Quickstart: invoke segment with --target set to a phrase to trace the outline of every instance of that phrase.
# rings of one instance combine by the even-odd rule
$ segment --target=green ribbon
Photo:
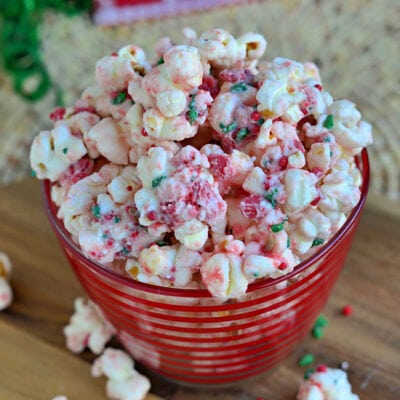
[[[27,101],[37,101],[44,97],[50,90],[54,90],[56,97],[56,104],[60,104],[62,100],[62,94],[59,87],[52,82],[48,73],[40,51],[40,39],[38,33],[38,27],[46,10],[51,9],[69,15],[74,15],[80,12],[89,12],[93,6],[91,0],[14,0],[10,1],[0,1],[0,37],[1,59],[4,67],[13,78],[15,91]],[[34,81],[34,87],[29,87]]]

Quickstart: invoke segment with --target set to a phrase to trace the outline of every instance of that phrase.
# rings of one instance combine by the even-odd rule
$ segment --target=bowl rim
[[[98,274],[105,275],[112,279],[133,289],[155,294],[162,295],[179,297],[204,298],[213,298],[207,289],[189,289],[159,286],[141,282],[123,275],[87,258],[76,243],[72,240],[70,234],[65,228],[61,220],[57,218],[56,213],[57,208],[51,200],[50,192],[52,183],[48,179],[41,181],[42,198],[47,216],[54,231],[59,240],[66,244],[85,264],[85,265]],[[317,262],[329,252],[331,251],[338,241],[340,241],[360,215],[364,207],[368,193],[370,178],[370,169],[368,153],[365,147],[359,155],[355,156],[356,163],[360,170],[362,176],[361,193],[359,201],[348,216],[345,222],[339,230],[317,251],[307,259],[302,261],[294,267],[293,271],[278,278],[263,278],[249,284],[247,289],[246,294],[274,285],[289,279],[302,272],[309,267]]]

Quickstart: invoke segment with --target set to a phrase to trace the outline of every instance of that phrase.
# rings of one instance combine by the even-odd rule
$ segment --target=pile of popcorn
[[[106,391],[107,395],[110,399],[123,400],[143,400],[146,396],[150,389],[150,383],[149,379],[137,372],[134,367],[134,362],[128,354],[122,350],[104,347],[116,333],[115,329],[105,317],[100,308],[95,303],[90,300],[86,301],[82,298],[77,298],[74,303],[74,312],[70,319],[69,324],[65,326],[63,331],[66,339],[66,345],[69,350],[75,353],[80,353],[87,347],[90,351],[99,356],[96,358],[92,366],[91,371],[93,377],[99,377],[103,375],[107,376]],[[55,400],[66,400],[62,396],[52,399]]]
[[[198,36],[192,29],[185,29],[183,44],[175,44],[168,38],[161,38],[156,46],[157,60],[150,62],[141,48],[130,44],[96,63],[95,84],[84,91],[74,107],[55,110],[51,115],[55,128],[40,133],[33,141],[30,157],[32,168],[39,179],[49,179],[52,183],[51,198],[58,208],[58,216],[86,257],[110,268],[123,264],[126,275],[142,282],[181,288],[207,288],[213,297],[223,300],[242,297],[250,283],[261,278],[275,278],[289,273],[301,261],[307,258],[336,233],[360,199],[361,175],[353,158],[372,141],[371,126],[364,121],[353,103],[347,100],[334,100],[324,88],[316,65],[278,58],[270,62],[258,62],[266,48],[266,40],[259,34],[247,33],[236,39],[223,29],[212,29]]]

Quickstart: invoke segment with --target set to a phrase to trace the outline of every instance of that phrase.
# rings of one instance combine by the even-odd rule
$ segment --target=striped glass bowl
[[[363,177],[360,200],[340,230],[310,258],[302,262],[288,275],[275,279],[264,279],[249,285],[246,295],[239,301],[218,302],[205,290],[195,290],[160,287],[142,283],[121,275],[87,259],[70,237],[56,216],[56,208],[50,200],[50,182],[44,182],[43,189],[45,208],[51,224],[70,263],[88,296],[101,307],[105,315],[118,331],[118,337],[125,348],[137,361],[166,378],[187,386],[213,387],[234,384],[265,373],[287,358],[306,336],[311,326],[327,301],[348,253],[366,200],[369,182],[369,167],[367,151],[363,150],[357,161]]]

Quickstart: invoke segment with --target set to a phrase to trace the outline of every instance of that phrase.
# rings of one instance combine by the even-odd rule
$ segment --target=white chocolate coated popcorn
[[[0,251],[0,312],[8,307],[9,307],[12,302],[13,298],[13,293],[12,289],[10,285],[10,280],[12,268],[12,265],[10,260],[6,253]]]
[[[138,373],[134,368],[134,363],[130,356],[125,351],[109,348],[107,348],[101,356],[95,359],[91,371],[93,377],[99,377],[104,375],[108,378],[106,386],[106,392],[109,398],[117,400],[143,400],[150,389],[150,381],[144,376]]]
[[[31,164],[38,177],[52,180],[51,198],[58,208],[58,216],[86,257],[136,280],[153,285],[184,288],[207,288],[212,295],[222,301],[242,297],[250,283],[263,278],[278,278],[291,272],[298,264],[320,249],[338,231],[360,199],[362,179],[355,158],[372,141],[371,126],[364,121],[353,103],[347,100],[335,100],[324,88],[316,64],[281,58],[261,62],[267,42],[260,34],[249,32],[236,38],[224,29],[211,29],[198,35],[194,30],[185,27],[182,41],[176,44],[168,37],[160,39],[155,48],[157,59],[149,60],[142,49],[133,44],[99,60],[95,68],[95,83],[85,90],[74,107],[56,110],[52,115],[55,125],[53,130],[40,133],[31,146]]]
[[[90,300],[86,301],[82,298],[77,298],[74,303],[75,313],[71,316],[69,324],[65,327],[63,331],[66,338],[66,345],[69,350],[75,353],[80,353],[87,347],[95,354],[99,354],[103,351],[106,344],[116,332],[112,326],[105,318],[98,306]]]
[[[328,368],[324,366],[320,367],[308,379],[302,382],[298,391],[297,400],[359,400],[358,396],[352,392],[351,386],[348,380],[346,372],[340,369]]]
[[[49,179],[53,181],[59,179],[64,171],[72,164],[84,156],[87,152],[85,147],[81,138],[73,136],[68,128],[63,125],[59,125],[51,131],[43,131],[33,140],[30,156],[31,165],[38,178],[43,179]]]

